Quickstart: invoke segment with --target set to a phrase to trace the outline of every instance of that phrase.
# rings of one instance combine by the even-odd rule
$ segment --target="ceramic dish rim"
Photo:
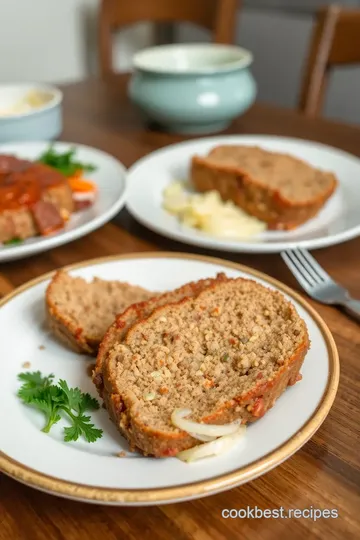
[[[24,89],[28,87],[28,91],[30,91],[30,87],[34,91],[45,91],[51,93],[52,95],[51,99],[41,106],[37,107],[32,110],[25,112],[15,113],[10,115],[2,116],[0,113],[0,123],[4,122],[8,122],[12,120],[17,120],[28,117],[36,115],[42,113],[47,110],[52,109],[62,103],[63,99],[63,92],[58,88],[52,85],[44,83],[45,84],[39,83],[23,82],[25,83],[8,83],[0,85],[0,90],[7,88],[20,88],[24,87]],[[10,144],[11,142],[7,143],[1,143],[4,144]]]
[[[186,43],[182,44],[172,44],[160,45],[143,49],[135,54],[132,61],[134,68],[139,71],[144,72],[161,75],[169,75],[178,77],[182,77],[190,75],[205,75],[227,73],[247,68],[253,61],[253,54],[245,48],[233,45],[210,43]],[[146,57],[150,55],[165,52],[173,53],[177,50],[182,49],[188,57],[193,52],[201,49],[210,51],[211,49],[224,50],[228,50],[229,52],[238,53],[238,58],[225,63],[222,65],[217,65],[201,67],[199,66],[180,69],[173,68],[167,65],[156,67],[148,64]]]

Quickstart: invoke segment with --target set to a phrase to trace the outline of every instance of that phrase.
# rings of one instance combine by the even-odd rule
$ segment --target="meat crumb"
[[[27,361],[28,362],[24,362],[22,365],[23,368],[27,369],[31,367],[31,363]]]
[[[93,371],[95,369],[96,365],[95,363],[92,363],[88,365],[86,369],[87,371],[88,376],[91,377],[92,377]]]
[[[45,346],[43,345],[41,345],[37,348],[39,348],[39,350],[45,350]]]
[[[124,458],[122,457],[127,457],[127,453],[124,451],[122,451],[116,454],[118,456],[116,457]]]

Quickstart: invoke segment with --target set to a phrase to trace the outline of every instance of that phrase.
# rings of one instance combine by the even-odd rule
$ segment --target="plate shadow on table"
[[[184,243],[165,237],[150,230],[136,221],[125,207],[113,220],[116,225],[124,229],[131,234],[152,245],[154,249],[161,251],[175,251],[215,257],[245,265],[265,273],[291,287],[307,297],[280,257],[279,253],[261,253],[257,254],[245,253],[238,253],[214,250]],[[343,271],[344,266],[352,268],[355,274],[360,263],[360,253],[356,246],[357,238],[336,245],[315,250],[317,260],[335,280],[342,282],[344,278]],[[360,296],[360,287],[351,283],[344,283],[354,297]]]
[[[224,251],[219,251],[183,243],[162,236],[148,229],[136,221],[125,208],[112,220],[116,225],[124,229],[133,235],[151,244],[160,251],[175,251],[215,257],[239,263],[266,273],[278,279],[282,279],[283,270],[285,266],[279,254],[259,254],[235,253]]]

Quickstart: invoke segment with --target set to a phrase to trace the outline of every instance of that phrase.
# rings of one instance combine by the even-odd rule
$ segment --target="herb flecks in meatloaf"
[[[149,317],[136,323],[128,330],[125,339],[112,345],[107,352],[103,365],[104,397],[110,414],[132,446],[139,448],[144,453],[159,456],[175,455],[179,451],[197,444],[193,438],[172,426],[170,417],[175,408],[184,407],[192,409],[194,420],[220,424],[240,418],[245,423],[263,415],[287,387],[298,380],[300,368],[309,345],[306,326],[292,305],[280,294],[249,280],[237,279],[217,283],[207,288],[197,296],[155,309]]]
[[[122,312],[131,304],[150,298],[156,294],[141,287],[118,281],[109,281],[96,278],[89,282],[79,277],[75,277],[63,271],[59,271],[55,274],[48,287],[46,294],[46,304],[48,320],[51,328],[56,335],[78,352],[96,354],[101,340],[117,314]]]
[[[220,273],[214,278],[210,278],[188,283],[176,289],[157,296],[143,302],[135,303],[117,316],[114,322],[109,328],[100,346],[93,379],[101,396],[102,394],[103,386],[102,367],[108,352],[114,344],[121,342],[124,337],[131,326],[140,320],[147,318],[156,309],[170,303],[178,302],[187,297],[197,296],[202,291],[210,286],[220,282],[227,281],[227,278],[224,273]]]

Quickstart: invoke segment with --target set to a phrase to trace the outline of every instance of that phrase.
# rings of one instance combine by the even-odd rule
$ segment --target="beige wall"
[[[96,71],[97,62],[96,53],[96,19],[98,7],[98,0],[0,0],[0,82],[23,81],[63,82],[81,79]],[[139,48],[149,45],[152,41],[152,31],[149,25],[144,24],[134,28],[127,29],[117,36],[116,43],[115,63],[119,69],[129,69],[132,54]]]

